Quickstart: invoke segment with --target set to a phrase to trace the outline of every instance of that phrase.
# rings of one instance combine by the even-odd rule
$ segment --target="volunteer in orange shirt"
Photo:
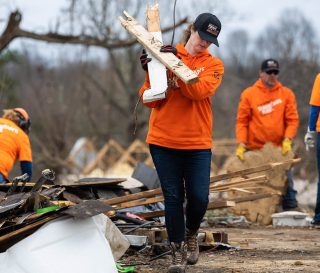
[[[5,183],[8,179],[8,174],[13,166],[15,161],[19,159],[22,174],[27,173],[30,181],[32,174],[32,156],[29,138],[28,134],[30,126],[30,119],[28,113],[22,108],[15,108],[13,109],[4,110],[3,118],[0,118],[0,183]]]
[[[145,105],[152,108],[147,139],[152,157],[159,177],[164,197],[166,226],[172,251],[172,263],[169,267],[168,272],[185,272],[186,262],[193,265],[198,261],[199,251],[197,241],[197,233],[207,208],[209,191],[212,138],[212,119],[211,98],[215,93],[221,82],[224,71],[223,62],[209,53],[208,48],[212,43],[219,46],[217,38],[221,29],[221,24],[218,18],[210,13],[204,13],[199,15],[186,31],[181,44],[174,46],[163,46],[160,51],[174,53],[190,68],[198,74],[199,82],[188,85],[172,75],[168,81],[169,88],[165,99],[147,103]],[[146,79],[139,93],[140,97],[145,90],[150,88],[148,73]],[[145,54],[140,57],[142,66],[146,70],[146,63],[151,60]],[[187,200],[185,212],[186,221],[184,217],[184,201],[185,195]],[[186,247],[188,251],[188,256],[186,260]]]
[[[236,126],[236,137],[238,145],[236,154],[241,160],[245,159],[244,154],[246,150],[261,149],[265,143],[270,142],[277,146],[281,146],[283,155],[292,150],[292,140],[296,134],[299,123],[296,101],[294,93],[288,88],[282,85],[278,80],[278,75],[280,71],[278,61],[273,59],[268,59],[262,62],[260,72],[260,79],[255,82],[254,85],[244,90],[241,96],[239,104]],[[291,169],[288,173],[288,186],[286,194],[283,197],[283,201],[282,205],[284,210],[292,210],[297,208],[296,192],[293,187],[293,181]]]
[[[317,155],[318,178],[317,189],[317,196],[316,201],[315,214],[311,224],[320,225],[320,116],[319,118],[320,110],[320,72],[316,77],[312,91],[310,102],[310,112],[309,117],[308,130],[305,136],[305,142],[307,149],[314,147],[316,141]]]

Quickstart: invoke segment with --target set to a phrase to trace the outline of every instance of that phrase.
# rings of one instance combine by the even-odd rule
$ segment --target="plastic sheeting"
[[[90,272],[101,273],[117,273],[115,262],[111,250],[110,246],[105,236],[106,227],[108,218],[105,215],[101,214],[96,216],[80,220],[76,220],[72,218],[62,219],[49,222],[33,234],[14,245],[5,252],[0,254],[0,273],[86,273]]]

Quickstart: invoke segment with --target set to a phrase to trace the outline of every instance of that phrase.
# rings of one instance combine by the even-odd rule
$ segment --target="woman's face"
[[[191,35],[189,40],[190,40],[191,45],[196,53],[200,53],[206,50],[211,44],[212,43],[202,39],[201,38],[198,33],[198,32],[191,29]]]

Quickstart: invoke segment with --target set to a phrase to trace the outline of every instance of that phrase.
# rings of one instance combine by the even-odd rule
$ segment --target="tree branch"
[[[137,43],[136,39],[128,39],[109,41],[92,36],[84,35],[62,35],[58,33],[51,32],[43,34],[40,34],[21,29],[20,25],[22,18],[21,14],[18,10],[10,14],[9,20],[6,28],[0,37],[0,52],[4,50],[10,43],[10,42],[16,38],[27,38],[35,40],[44,41],[51,43],[70,44],[75,44],[87,46],[96,46],[107,49],[111,49],[127,47],[131,46]],[[175,27],[179,27],[187,22],[187,16],[185,18],[176,23]],[[173,30],[174,26],[170,26],[162,29],[163,33]]]

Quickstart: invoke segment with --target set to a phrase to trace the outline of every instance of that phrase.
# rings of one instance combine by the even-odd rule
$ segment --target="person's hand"
[[[292,150],[292,141],[288,138],[284,138],[284,140],[282,142],[282,154],[284,155],[288,153],[288,152]]]
[[[309,151],[309,149],[314,147],[315,145],[315,140],[316,132],[314,131],[309,131],[309,128],[306,134],[305,133],[304,141],[306,148],[307,151]]]
[[[244,154],[246,150],[247,150],[245,144],[243,143],[241,143],[237,146],[236,151],[236,155],[239,159],[243,161],[244,159]]]
[[[174,47],[170,45],[163,45],[162,47],[161,45],[160,52],[170,53],[174,53],[172,54],[177,55],[177,49]]]
[[[148,71],[148,64],[152,59],[153,58],[148,58],[148,53],[147,55],[145,48],[144,50],[143,48],[142,53],[140,57],[141,66],[144,71]]]

